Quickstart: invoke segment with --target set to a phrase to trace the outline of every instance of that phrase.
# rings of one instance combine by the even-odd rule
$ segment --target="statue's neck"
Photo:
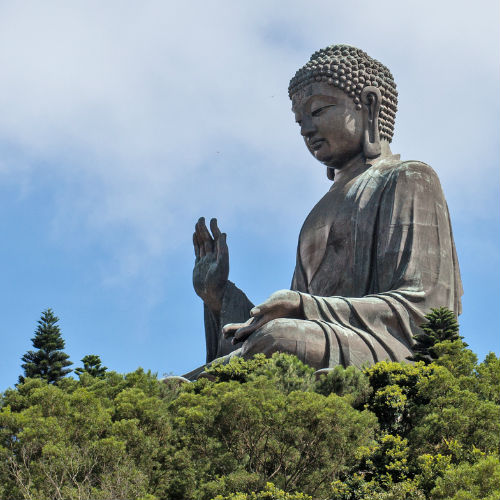
[[[377,158],[383,158],[392,156],[393,154],[390,147],[390,143],[386,140],[381,140],[380,145],[381,143],[381,155]]]
[[[374,158],[366,158],[363,152],[361,152],[347,162],[340,168],[334,169],[334,176],[335,182],[343,182],[353,177],[360,172],[368,168],[375,163],[376,163],[385,158],[393,156],[388,141],[383,140],[381,143],[381,154]]]

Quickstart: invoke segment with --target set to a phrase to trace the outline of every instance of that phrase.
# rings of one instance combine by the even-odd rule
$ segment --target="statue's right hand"
[[[196,224],[193,236],[193,242],[196,259],[193,271],[193,285],[196,293],[213,312],[219,313],[221,309],[224,290],[228,280],[229,270],[229,256],[225,233],[221,233],[217,225],[217,221],[214,217],[210,222],[211,235],[206,226],[205,220],[202,216]]]

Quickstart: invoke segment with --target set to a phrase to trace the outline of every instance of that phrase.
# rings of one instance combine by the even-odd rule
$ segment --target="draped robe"
[[[426,164],[414,161],[401,162],[398,156],[390,156],[370,163],[360,159],[336,174],[335,182],[306,218],[299,237],[296,265],[291,288],[300,293],[304,322],[301,329],[307,338],[308,324],[323,329],[328,353],[325,366],[370,364],[383,360],[403,361],[412,352],[413,338],[431,308],[446,306],[458,315],[461,311],[462,287],[447,205],[436,173]],[[237,348],[220,334],[223,324],[246,321],[253,306],[244,293],[229,281],[224,294],[221,314],[217,317],[205,306],[205,325],[207,345],[207,362],[227,354]]]

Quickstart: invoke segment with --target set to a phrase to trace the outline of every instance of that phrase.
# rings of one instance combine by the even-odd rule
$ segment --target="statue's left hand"
[[[255,331],[267,323],[275,319],[282,318],[298,318],[301,314],[301,303],[299,293],[291,290],[279,290],[271,295],[264,303],[256,306],[250,311],[251,317],[246,323],[233,323],[225,325],[222,331],[223,335],[227,338],[233,336],[232,343],[235,344],[242,342],[247,338]]]

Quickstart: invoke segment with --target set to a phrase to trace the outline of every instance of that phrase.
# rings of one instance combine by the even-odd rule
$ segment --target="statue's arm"
[[[247,321],[250,316],[250,311],[253,307],[253,305],[244,292],[238,288],[235,284],[228,280],[224,292],[222,300],[222,306],[220,312],[216,313],[211,310],[205,304],[204,308],[205,330],[207,349],[207,363],[218,357],[228,354],[238,348],[238,345],[233,345],[230,338],[225,338],[222,334],[222,327],[227,324],[232,323],[241,323]]]
[[[196,258],[193,273],[193,286],[198,296],[203,300],[207,355],[207,362],[231,352],[237,348],[229,340],[224,338],[221,332],[222,326],[228,323],[244,321],[248,319],[250,310],[253,306],[244,293],[228,280],[229,270],[229,254],[226,239],[226,234],[220,232],[215,218],[210,221],[210,234],[202,216],[196,224],[193,236],[193,244]]]
[[[331,358],[337,356],[337,362],[351,365],[356,358],[367,357],[375,362],[382,359],[403,360],[410,352],[414,342],[412,338],[425,320],[424,316],[432,308],[445,306],[459,315],[462,290],[458,266],[447,206],[439,181],[434,171],[424,163],[412,162],[395,171],[390,182],[386,187],[381,201],[376,236],[376,249],[371,266],[373,274],[372,281],[372,293],[363,297],[322,297],[301,293],[302,317],[320,323],[330,339]]]

